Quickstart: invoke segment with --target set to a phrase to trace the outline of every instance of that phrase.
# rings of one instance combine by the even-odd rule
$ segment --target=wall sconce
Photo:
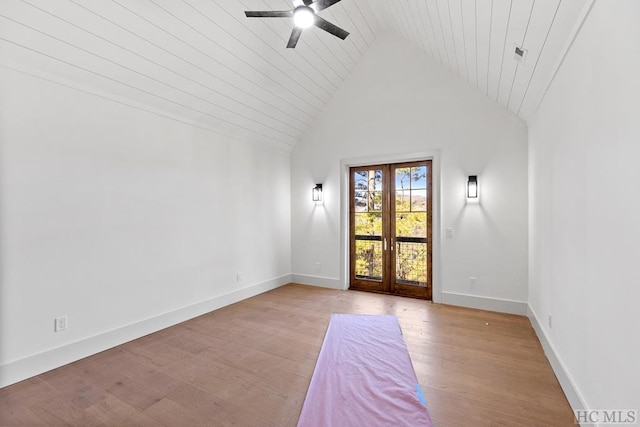
[[[312,190],[312,200],[315,202],[321,202],[323,199],[322,195],[323,195],[323,188],[322,184],[316,184],[316,185]]]
[[[470,176],[468,177],[467,188],[467,197],[470,198],[477,198],[478,196],[478,189],[477,176]]]

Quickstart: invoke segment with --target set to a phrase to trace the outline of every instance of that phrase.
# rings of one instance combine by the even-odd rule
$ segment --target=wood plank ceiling
[[[1,0],[0,5],[0,65],[113,99],[244,140],[292,148],[306,131],[378,35],[391,30],[526,121],[534,112],[588,0],[344,0],[319,13],[322,17],[349,31],[350,35],[344,42],[317,28],[305,30],[296,49],[285,49],[292,26],[291,18],[246,19],[244,10],[289,10],[293,6],[289,0]],[[523,65],[514,60],[515,44],[529,51]]]

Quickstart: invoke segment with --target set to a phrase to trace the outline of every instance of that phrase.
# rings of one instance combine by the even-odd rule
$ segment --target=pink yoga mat
[[[325,426],[337,427],[376,426],[433,426],[407,350],[397,318],[391,315],[380,316],[366,315],[333,314],[318,358],[298,423],[298,427]]]

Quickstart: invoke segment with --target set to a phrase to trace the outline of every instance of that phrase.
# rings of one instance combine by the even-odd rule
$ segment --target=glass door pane
[[[356,167],[350,169],[350,289],[374,291],[430,299],[431,295],[431,199],[431,161]]]
[[[428,168],[426,164],[395,167],[394,172],[394,184],[395,190],[393,243],[394,261],[394,272],[397,292],[399,285],[427,288],[428,284],[428,214],[427,210],[428,202],[427,196]]]
[[[368,169],[353,172],[354,192],[353,201],[354,211],[355,267],[355,277],[361,279],[381,281],[383,276],[383,169]]]

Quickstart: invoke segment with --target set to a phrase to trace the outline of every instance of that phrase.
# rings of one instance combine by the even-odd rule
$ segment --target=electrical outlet
[[[54,319],[54,332],[59,332],[63,331],[67,329],[68,321],[68,320],[67,316],[62,316]]]
[[[236,278],[237,282],[242,282],[243,278],[243,277],[242,273],[237,273],[237,274]]]
[[[469,284],[471,289],[477,289],[478,285],[477,282],[477,278],[472,276],[473,277],[469,277]]]
[[[548,314],[548,322],[549,328],[552,328],[552,315],[550,314]]]
[[[446,236],[449,240],[450,239],[454,237],[454,229],[453,227],[450,227],[446,228]]]
[[[320,262],[316,262],[315,265],[315,269],[316,273],[320,273],[321,271],[321,264]]]

